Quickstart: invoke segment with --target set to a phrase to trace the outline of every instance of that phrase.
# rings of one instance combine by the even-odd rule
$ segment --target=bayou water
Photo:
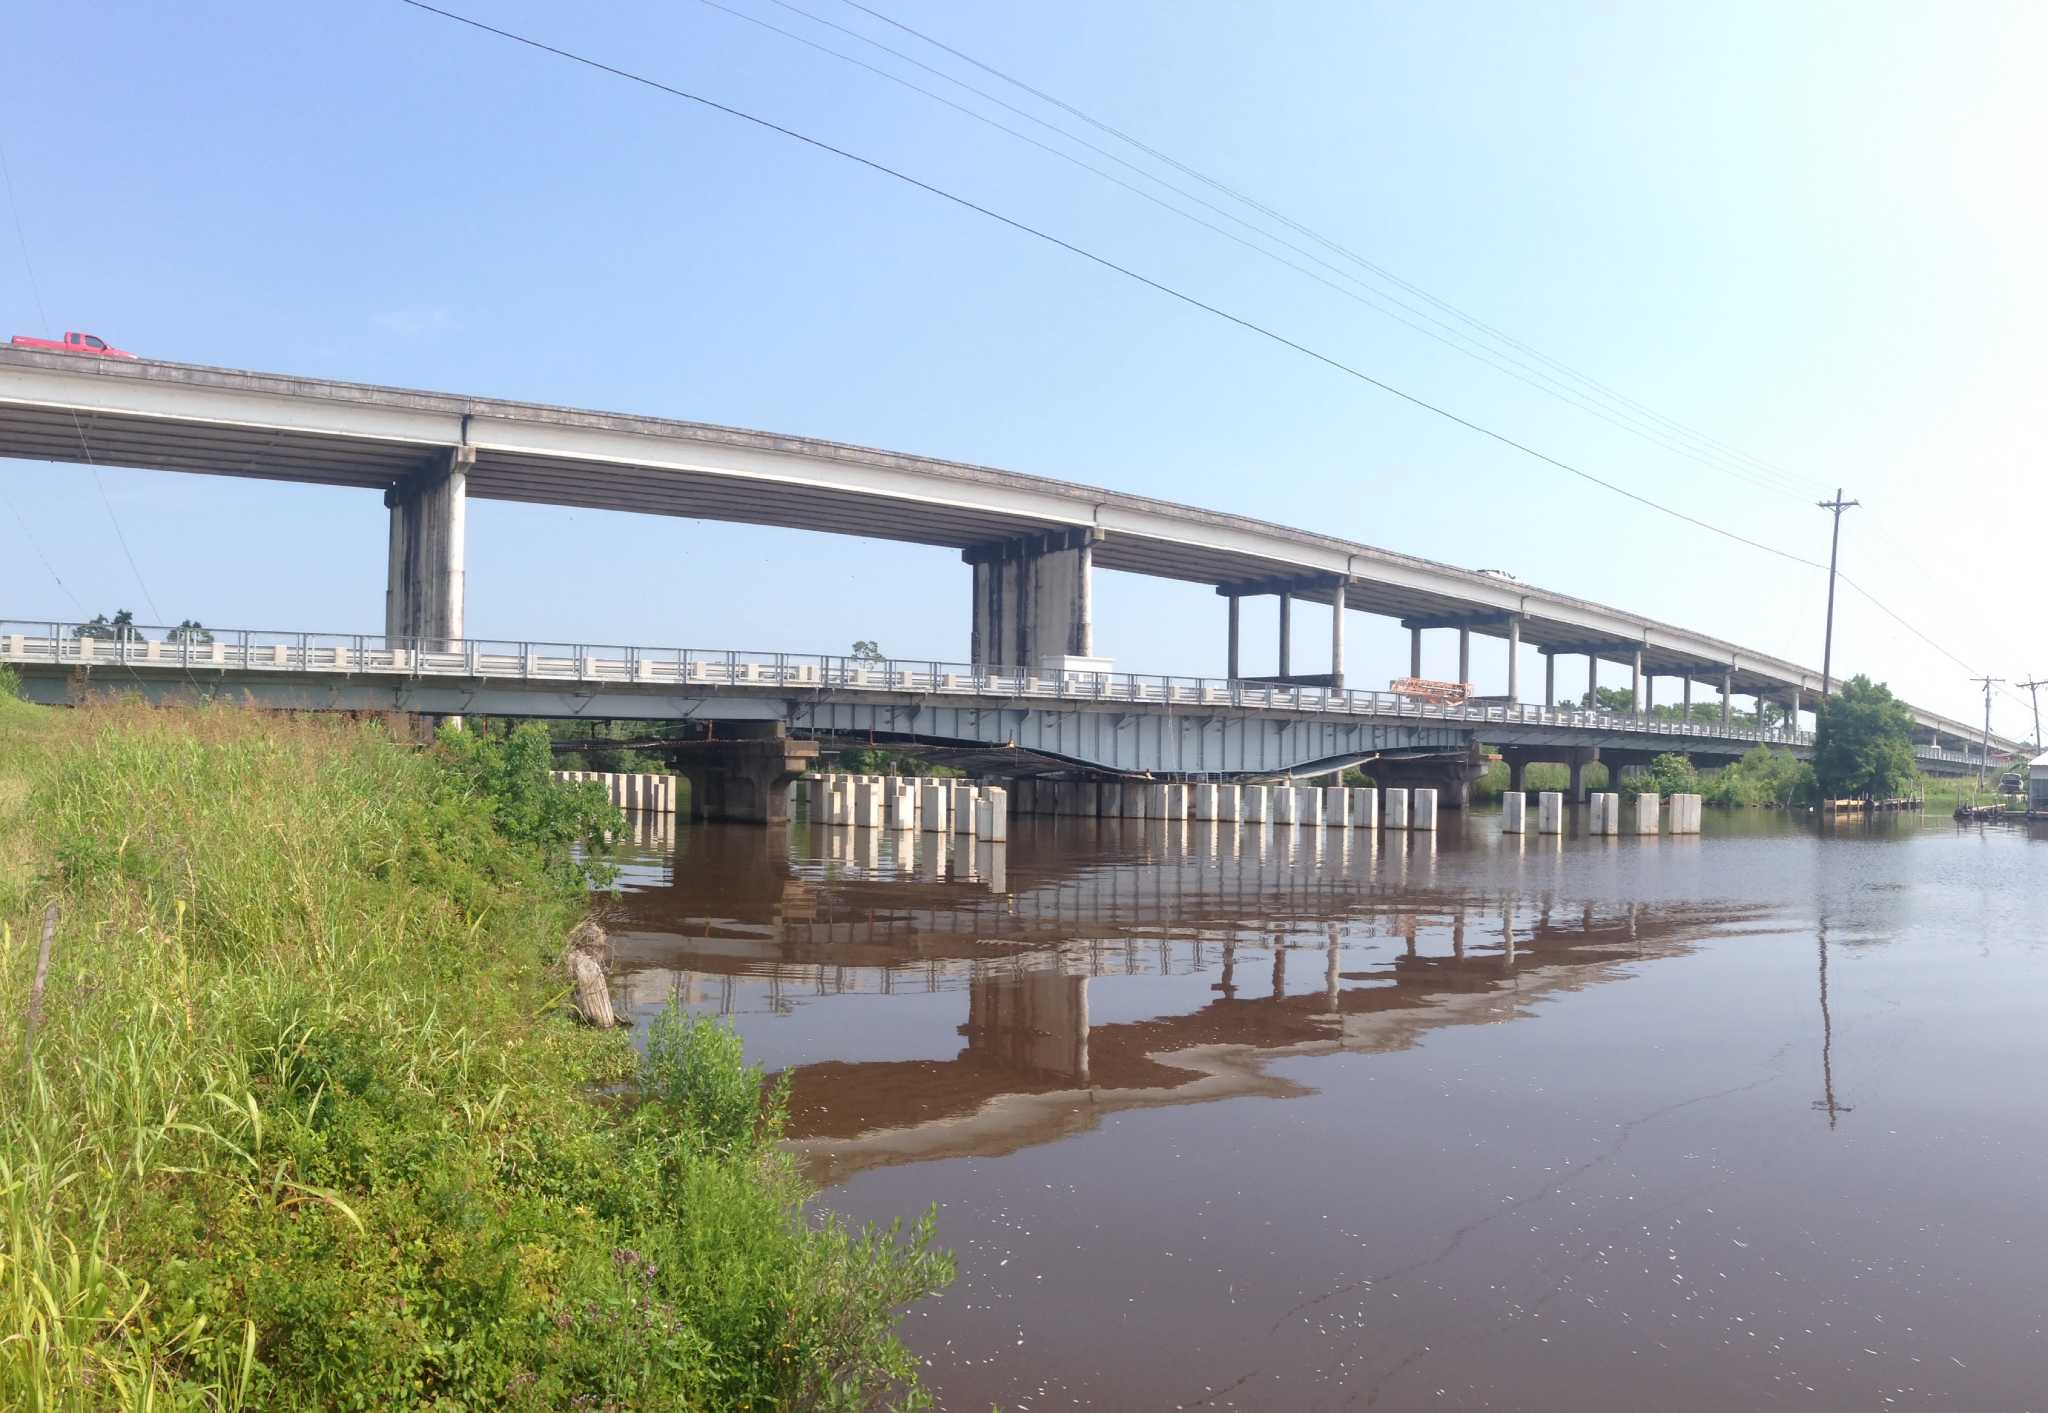
[[[672,1000],[732,1019],[754,1058],[793,1077],[791,1141],[831,1207],[859,1222],[912,1217],[935,1203],[961,1279],[906,1320],[942,1408],[1665,1410],[2048,1407],[2048,946],[2048,836],[1909,816],[1835,826],[1777,814],[1714,815],[1700,838],[1503,836],[1497,815],[1472,811],[1429,835],[1054,819],[1016,821],[1008,846],[866,831],[663,825],[629,857],[616,917],[618,1003],[641,1024]]]

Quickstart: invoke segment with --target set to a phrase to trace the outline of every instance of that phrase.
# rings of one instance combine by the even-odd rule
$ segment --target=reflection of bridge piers
[[[968,1019],[959,1032],[968,1039],[967,1055],[1060,1077],[1080,1086],[1089,1083],[1088,1040],[1088,977],[1049,970],[979,976],[970,981]]]

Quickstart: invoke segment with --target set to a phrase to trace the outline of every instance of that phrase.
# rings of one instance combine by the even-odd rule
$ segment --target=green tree
[[[1816,703],[1818,723],[1814,762],[1816,780],[1825,797],[1852,797],[1867,800],[1894,798],[1904,793],[1919,774],[1910,739],[1912,720],[1908,707],[1892,695],[1888,687],[1861,674],[1843,683],[1839,694]]]
[[[857,640],[852,645],[848,656],[854,661],[867,662],[882,662],[887,660],[875,640]]]
[[[624,825],[623,815],[606,800],[603,788],[593,782],[569,783],[553,780],[554,761],[548,729],[537,722],[526,722],[504,736],[445,723],[438,732],[437,743],[441,756],[489,807],[495,825],[505,836],[534,847],[556,877],[583,885],[603,886],[615,878],[615,870],[599,856]]]

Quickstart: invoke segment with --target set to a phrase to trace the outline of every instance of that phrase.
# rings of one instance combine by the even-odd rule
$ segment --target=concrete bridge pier
[[[1600,760],[1600,750],[1596,748],[1570,748],[1566,754],[1570,772],[1569,783],[1569,797],[1573,805],[1584,805],[1587,799],[1586,767]]]
[[[464,635],[466,486],[476,449],[466,445],[446,449],[417,471],[387,489],[383,498],[389,512],[389,531],[385,633],[393,645],[443,652],[459,644]]]
[[[759,823],[767,825],[786,824],[790,817],[790,787],[820,753],[817,742],[788,739],[778,734],[694,743],[676,751],[676,770],[690,780],[690,816],[693,821],[717,820]]]
[[[1092,548],[1103,533],[1091,526],[978,544],[962,551],[962,559],[973,570],[972,663],[980,670],[1024,676],[1036,672],[1045,657],[1093,657],[1092,610]]]

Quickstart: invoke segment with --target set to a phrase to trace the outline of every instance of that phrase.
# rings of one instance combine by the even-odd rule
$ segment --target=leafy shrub
[[[1782,806],[1812,799],[1816,788],[1813,767],[1787,751],[1758,745],[1734,763],[1704,778],[1701,791],[1707,803],[1728,806]]]

